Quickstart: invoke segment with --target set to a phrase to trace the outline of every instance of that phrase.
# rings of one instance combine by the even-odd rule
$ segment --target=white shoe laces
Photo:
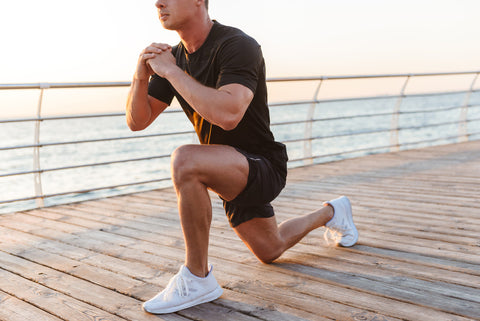
[[[187,281],[185,278],[178,274],[179,275],[176,275],[172,278],[167,286],[167,291],[166,295],[167,297],[171,297],[175,292],[181,297],[185,297],[189,295],[190,291],[188,286]]]

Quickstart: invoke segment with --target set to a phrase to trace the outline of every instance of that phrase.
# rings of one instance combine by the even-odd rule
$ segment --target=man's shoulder
[[[181,46],[182,48],[182,44],[180,41],[179,43],[173,46],[172,47],[172,53],[175,57],[176,55],[178,51],[178,49],[179,51]]]
[[[232,26],[226,25],[224,25],[213,19],[214,25],[213,27],[219,36],[221,33],[222,35],[231,36],[240,36],[247,35],[240,29]]]
[[[214,19],[215,37],[216,39],[222,42],[226,42],[237,41],[243,42],[247,44],[258,45],[258,42],[252,37],[240,29],[235,27],[221,24]]]

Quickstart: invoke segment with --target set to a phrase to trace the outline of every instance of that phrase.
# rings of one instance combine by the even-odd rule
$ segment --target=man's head
[[[170,30],[179,30],[187,23],[192,21],[192,19],[198,19],[205,15],[208,16],[208,0],[157,0],[155,4],[158,10],[158,14],[163,27]]]

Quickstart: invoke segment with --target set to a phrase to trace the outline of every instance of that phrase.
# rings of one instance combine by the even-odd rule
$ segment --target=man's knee
[[[171,156],[171,165],[173,184],[177,185],[188,180],[195,172],[195,164],[194,149],[194,145],[182,145],[174,150]]]
[[[280,239],[269,239],[267,243],[263,242],[259,242],[259,244],[250,244],[250,248],[257,258],[260,261],[265,264],[270,264],[282,255],[285,250],[285,243]]]
[[[266,264],[270,264],[274,262],[278,257],[280,257],[283,252],[280,248],[276,248],[269,251],[264,251],[261,253],[255,253],[256,257],[263,263]]]

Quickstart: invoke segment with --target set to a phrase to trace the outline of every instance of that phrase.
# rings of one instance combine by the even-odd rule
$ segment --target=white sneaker
[[[186,266],[182,265],[179,271],[170,281],[164,290],[148,301],[143,304],[143,309],[147,312],[157,314],[171,313],[197,305],[215,300],[222,295],[223,290],[217,282],[212,272],[212,267],[210,264],[208,275],[204,278],[198,277],[192,274]]]
[[[352,210],[350,202],[346,195],[324,203],[324,205],[330,204],[334,209],[334,216],[326,225],[326,229],[324,237],[329,245],[331,239],[338,245],[345,247],[353,246],[358,240],[358,232],[353,221]]]

